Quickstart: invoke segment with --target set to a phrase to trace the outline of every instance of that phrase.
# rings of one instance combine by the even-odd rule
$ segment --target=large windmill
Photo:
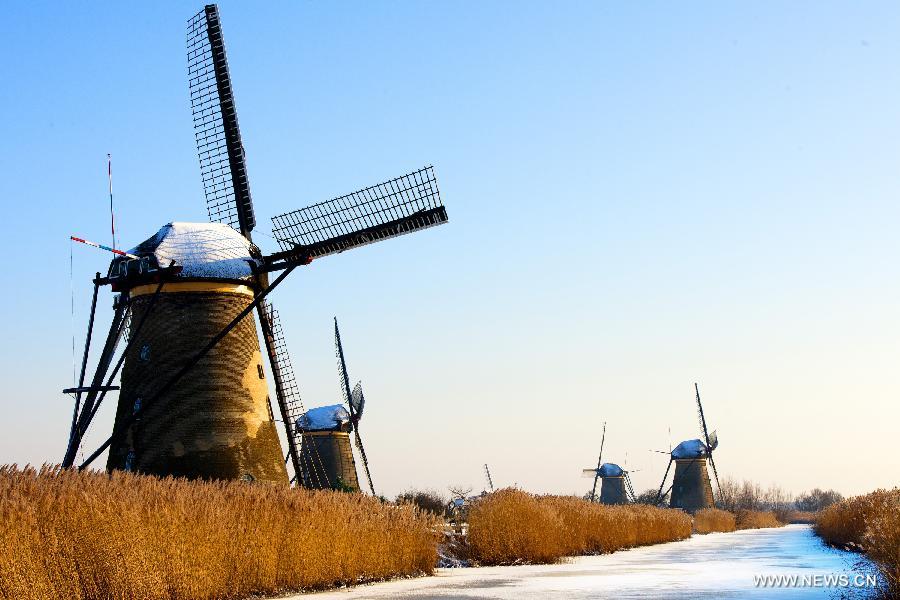
[[[288,457],[296,475],[302,472],[299,449],[302,434],[294,425],[304,412],[277,312],[267,297],[297,267],[349,249],[445,223],[448,219],[431,166],[389,181],[273,218],[273,234],[281,250],[266,256],[253,242],[251,234],[256,223],[217,6],[209,4],[189,21],[187,38],[189,86],[195,135],[210,223],[168,223],[149,239],[113,260],[106,278],[97,274],[85,348],[85,365],[89,354],[98,287],[108,285],[116,292],[114,316],[92,380],[86,386],[84,368],[74,393],[76,401],[63,467],[73,466],[84,435],[121,368],[121,387],[114,427],[107,440],[78,466],[83,469],[109,448],[108,469],[124,469],[165,475],[288,482],[288,478],[269,399],[256,328],[250,313],[256,311],[274,383],[278,408],[287,433]],[[128,342],[113,365],[117,346],[124,337]]]
[[[671,491],[670,506],[674,508],[681,508],[690,512],[714,506],[714,497],[707,468],[707,460],[712,467],[718,491],[719,485],[716,467],[713,458],[713,451],[719,446],[716,431],[709,434],[700,397],[698,386],[695,382],[695,390],[698,416],[702,438],[682,441],[670,453],[670,459],[657,495],[657,504],[669,493],[663,494],[663,488],[673,461],[676,465]]]

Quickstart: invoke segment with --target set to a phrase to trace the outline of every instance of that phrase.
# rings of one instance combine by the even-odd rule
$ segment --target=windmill
[[[616,504],[626,504],[635,501],[635,495],[630,477],[630,473],[637,470],[626,470],[617,464],[606,462],[595,468],[583,469],[582,473],[584,477],[592,477],[601,481],[600,503],[609,505]]]
[[[367,458],[359,431],[359,425],[365,406],[365,398],[359,381],[351,391],[349,385],[349,377],[337,322],[335,317],[335,353],[338,360],[338,371],[343,403],[315,408],[303,413],[294,424],[301,435],[300,454],[301,470],[299,480],[304,487],[322,489],[335,488],[355,491],[360,489],[356,466],[350,442],[350,432],[354,433],[356,445],[363,463],[370,491],[375,493]]]
[[[359,425],[365,404],[361,383],[357,383],[353,391],[349,392],[349,381],[337,324],[335,318],[335,343],[341,389],[344,403],[314,408],[303,413],[294,425],[301,434],[300,457],[301,461],[300,483],[305,487],[320,489],[340,489],[356,491],[360,489],[356,468],[350,441],[350,432],[355,431],[357,446],[365,465],[370,490],[374,496],[374,490],[359,432]]]
[[[605,439],[606,424],[604,421],[601,445],[597,468],[582,469],[582,477],[594,477],[594,483],[589,501],[596,502],[596,489],[598,480],[602,481],[599,501],[604,504],[624,504],[636,500],[628,471],[614,463],[602,463],[602,456]]]
[[[84,353],[87,362],[99,287],[109,285],[115,295],[113,320],[92,379],[86,386],[84,368],[76,388],[66,390],[75,396],[75,410],[62,466],[72,467],[88,427],[121,369],[121,387],[113,430],[107,439],[79,465],[82,470],[108,449],[107,468],[191,477],[288,482],[285,461],[291,461],[298,482],[303,471],[300,459],[301,432],[294,424],[305,413],[277,311],[268,301],[269,294],[296,268],[333,254],[445,223],[448,219],[431,166],[370,187],[273,218],[273,233],[280,250],[266,255],[251,240],[256,223],[218,9],[210,4],[189,20],[187,38],[189,87],[196,143],[210,223],[170,223],[128,253],[118,252],[105,278],[97,273]],[[256,311],[288,445],[288,457],[283,458],[268,392],[256,328],[250,313]],[[127,337],[126,346],[115,361],[116,346]]]
[[[716,468],[712,456],[719,443],[716,432],[709,433],[707,427],[698,387],[695,382],[696,401],[702,438],[682,441],[670,453],[670,459],[657,495],[657,504],[670,492],[663,493],[663,489],[673,461],[676,465],[671,490],[670,507],[681,508],[689,512],[714,506],[714,498],[707,468],[707,460],[712,467],[718,490],[719,484]]]

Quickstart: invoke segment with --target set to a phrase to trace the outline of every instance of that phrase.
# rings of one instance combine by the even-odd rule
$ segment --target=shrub
[[[818,516],[818,512],[814,512],[794,510],[789,512],[786,516],[787,518],[787,523],[796,524],[814,524]]]
[[[731,532],[736,530],[736,518],[734,514],[729,512],[712,508],[698,510],[694,515],[693,526],[695,532],[701,534],[705,534],[713,532]]]
[[[892,490],[878,490],[867,495],[850,498],[829,506],[820,512],[814,527],[815,531],[828,544],[865,552],[877,565],[888,585],[889,593],[895,596],[900,596],[900,487]]]
[[[736,524],[736,529],[741,530],[747,529],[768,528],[782,527],[784,523],[778,520],[774,512],[770,511],[764,511],[746,510],[742,509],[735,512]]]
[[[21,600],[53,598],[89,599],[192,600],[244,598],[253,594],[269,594],[431,572],[437,560],[437,521],[408,507],[397,507],[360,494],[305,490],[238,482],[204,482],[121,473],[107,474],[4,466],[0,468],[0,597]]]
[[[689,537],[691,533],[691,518],[681,511],[641,505],[610,506],[588,502],[576,497],[548,496],[534,496],[518,490],[503,490],[483,498],[471,508],[469,519],[469,549],[472,559],[485,564],[508,564],[518,562],[554,562],[565,556],[589,553],[604,553],[637,546],[672,541]]]
[[[415,505],[418,509],[436,516],[442,516],[445,512],[447,503],[437,491],[427,490],[407,490],[396,497],[396,504],[410,504]]]

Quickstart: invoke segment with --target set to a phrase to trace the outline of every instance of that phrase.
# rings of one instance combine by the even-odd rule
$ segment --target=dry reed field
[[[850,498],[828,507],[821,511],[814,527],[816,532],[827,543],[864,552],[877,564],[888,586],[891,597],[900,597],[900,487],[889,490],[881,489],[866,495]]]
[[[536,496],[516,489],[506,489],[494,493],[477,502],[470,510],[468,540],[469,557],[480,564],[546,563],[555,562],[565,556],[592,553],[605,553],[631,547],[685,539],[691,535],[691,518],[683,512],[643,505],[609,506],[594,504],[575,497],[549,496]]]
[[[310,491],[236,482],[196,482],[140,476],[118,472],[112,475],[4,466],[0,468],[0,598],[21,600],[66,599],[192,600],[244,598],[252,594],[267,594],[432,572],[437,558],[437,520],[408,506],[397,507],[360,494]]]
[[[736,529],[740,530],[747,529],[769,528],[782,527],[786,523],[779,521],[774,511],[737,510],[735,514],[736,524]]]
[[[693,519],[693,527],[695,532],[699,534],[705,534],[715,532],[731,532],[736,530],[736,518],[734,514],[730,512],[712,508],[697,511]]]

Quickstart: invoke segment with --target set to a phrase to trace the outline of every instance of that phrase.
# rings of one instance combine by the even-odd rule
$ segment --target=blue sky
[[[321,261],[288,279],[275,295],[308,407],[339,399],[329,320],[339,317],[352,378],[363,380],[369,405],[363,430],[377,488],[391,495],[411,486],[482,485],[482,463],[490,463],[495,482],[540,491],[584,491],[579,471],[596,461],[601,423],[608,421],[607,458],[637,468],[636,488],[657,486],[667,459],[650,451],[697,435],[692,383],[700,382],[709,422],[720,431],[719,472],[799,491],[818,485],[853,493],[896,484],[900,465],[894,442],[900,391],[900,288],[896,275],[900,132],[900,9],[892,3],[410,3],[224,3],[220,7],[258,220],[256,241],[270,251],[269,217],[434,163],[451,221],[450,225]],[[112,152],[119,237],[131,247],[171,220],[206,220],[186,85],[185,24],[201,6],[180,2],[148,5],[25,3],[6,7],[0,30],[1,193],[6,221],[0,247],[12,276],[1,301],[7,341],[0,350],[7,385],[0,399],[0,463],[59,461],[72,405],[59,391],[72,383],[72,292],[74,288],[76,346],[82,345],[92,273],[106,270],[108,256],[85,247],[70,248],[70,234],[109,243],[105,159]],[[88,445],[102,442],[112,420],[112,406],[100,416]],[[111,302],[108,293],[99,300],[106,320]]]

